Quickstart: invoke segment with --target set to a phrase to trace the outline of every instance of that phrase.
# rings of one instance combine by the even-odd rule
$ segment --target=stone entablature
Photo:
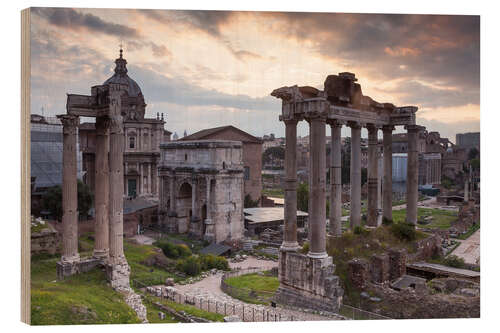
[[[161,227],[172,233],[188,233],[195,237],[218,243],[222,241],[240,239],[243,235],[243,180],[242,143],[238,141],[212,140],[201,140],[197,141],[178,141],[161,144],[161,161],[158,170],[160,178],[160,189],[159,222]]]

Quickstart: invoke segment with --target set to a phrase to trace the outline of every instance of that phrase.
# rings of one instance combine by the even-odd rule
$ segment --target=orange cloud
[[[402,47],[393,47],[395,48],[386,47],[384,50],[385,53],[391,56],[408,56],[406,55],[412,56],[416,56],[420,54],[421,52],[420,50],[416,48]]]

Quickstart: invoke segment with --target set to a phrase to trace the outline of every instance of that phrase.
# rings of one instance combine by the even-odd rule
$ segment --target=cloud
[[[41,17],[45,18],[50,23],[56,26],[68,29],[75,30],[85,29],[96,32],[122,37],[139,37],[140,35],[136,29],[123,25],[105,21],[99,17],[89,13],[85,14],[79,12],[71,8],[44,8],[37,7],[32,8],[32,12]]]

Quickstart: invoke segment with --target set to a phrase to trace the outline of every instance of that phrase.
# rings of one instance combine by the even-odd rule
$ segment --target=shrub
[[[458,257],[455,255],[450,255],[443,260],[443,264],[447,266],[458,268],[465,268],[465,262],[463,258]]]
[[[195,276],[199,274],[201,272],[202,268],[199,258],[194,256],[191,256],[185,259],[180,259],[178,260],[176,265],[176,269],[190,276]]]
[[[309,249],[309,242],[304,242],[303,246],[301,250],[301,253],[306,254],[308,253]]]
[[[354,230],[353,231],[354,234],[359,235],[365,235],[370,232],[369,231],[361,226],[355,226]]]
[[[203,270],[215,269],[222,270],[229,270],[229,266],[228,261],[224,257],[212,255],[213,254],[208,254],[210,255],[204,255],[200,257],[201,265]]]
[[[411,241],[416,239],[416,235],[415,226],[411,224],[405,223],[398,223],[396,224],[392,224],[391,227],[391,232],[398,238],[402,240],[404,240]]]
[[[385,217],[383,217],[382,220],[382,224],[385,225],[391,225],[393,224],[393,220],[389,219]]]
[[[159,241],[154,243],[154,245],[162,249],[162,250],[166,257],[174,259],[190,257],[192,253],[188,246],[184,244],[177,245],[166,241]]]

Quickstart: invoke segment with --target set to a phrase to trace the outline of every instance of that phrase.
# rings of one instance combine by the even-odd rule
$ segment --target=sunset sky
[[[189,134],[204,128],[232,124],[257,136],[272,133],[284,136],[284,125],[278,121],[282,102],[269,95],[273,89],[287,85],[309,85],[322,89],[326,75],[347,71],[355,73],[365,94],[380,102],[419,106],[416,122],[455,141],[455,133],[479,131],[480,107],[480,16],[408,15],[197,11],[35,8],[32,12],[32,113],[40,113],[43,106],[45,116],[65,113],[66,93],[90,94],[90,86],[101,84],[112,75],[119,48],[122,42],[130,76],[140,85],[147,104],[147,116],[153,117],[158,112],[166,114],[166,129],[181,135],[186,129]],[[298,135],[307,135],[306,125],[301,125]],[[349,135],[350,130],[344,127],[342,135]]]

